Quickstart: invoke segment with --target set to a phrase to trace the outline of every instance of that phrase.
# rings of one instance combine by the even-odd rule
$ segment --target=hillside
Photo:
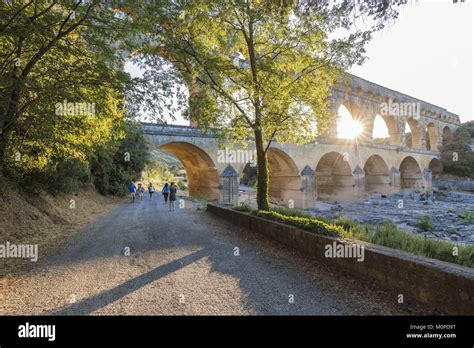
[[[8,242],[12,244],[38,244],[39,259],[46,255],[56,246],[63,242],[86,226],[109,212],[123,202],[124,198],[106,197],[99,194],[92,188],[86,188],[75,194],[62,194],[55,197],[44,193],[37,196],[30,196],[15,191],[11,191],[0,197],[0,244],[4,245]],[[31,266],[32,262],[28,259],[5,258],[1,260],[2,264],[0,271],[0,280],[6,275],[20,271],[26,267]]]
[[[177,157],[173,155],[168,152],[158,149],[155,149],[150,152],[150,161],[154,161],[164,163],[169,167],[175,167],[179,169],[184,169],[183,164],[179,161]]]

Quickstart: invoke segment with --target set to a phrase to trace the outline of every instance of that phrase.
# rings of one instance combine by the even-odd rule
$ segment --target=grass
[[[286,216],[301,217],[309,218],[313,218],[313,215],[310,213],[305,211],[283,207],[274,207],[269,210]]]
[[[392,221],[387,220],[380,224],[374,225],[361,224],[342,215],[338,216],[333,219],[324,218],[322,219],[313,217],[310,213],[294,209],[282,208],[274,208],[270,211],[254,211],[255,215],[272,220],[288,224],[302,229],[312,233],[364,241],[383,246],[408,252],[414,254],[474,268],[474,246],[470,245],[461,245],[446,241],[428,238],[424,236],[411,234],[399,229]],[[422,216],[419,223],[423,228],[433,228],[431,217]]]
[[[474,224],[474,211],[466,210],[463,213],[458,216],[463,222],[464,224],[469,225]]]
[[[325,222],[311,218],[302,217],[296,216],[287,216],[277,212],[273,211],[257,211],[255,214],[258,216],[270,219],[276,221],[289,224],[307,231],[318,234],[332,236],[339,236],[343,235],[344,231],[342,227],[325,223]]]
[[[434,227],[433,228],[433,224],[431,216],[427,215],[423,215],[418,221],[416,225],[418,227],[422,230],[425,231],[432,231]]]
[[[187,196],[189,197],[184,197],[188,200],[199,203],[212,203],[217,201],[215,199],[211,199],[205,196]]]
[[[252,212],[253,210],[250,206],[246,204],[242,204],[242,205],[232,207],[233,210],[241,212]]]
[[[377,226],[375,232],[369,242],[412,253],[418,255],[462,265],[473,268],[474,266],[474,246],[470,245],[459,245],[446,241],[428,238],[420,235],[412,235],[398,229],[394,223],[385,223]]]

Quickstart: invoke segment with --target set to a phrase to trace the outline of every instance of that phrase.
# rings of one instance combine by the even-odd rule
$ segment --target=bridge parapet
[[[199,128],[190,126],[180,125],[157,124],[155,123],[141,123],[140,127],[145,134],[156,135],[181,136],[198,137],[211,138],[215,137],[212,131],[203,132]]]
[[[379,144],[369,141],[353,140],[341,139],[329,137],[319,136],[312,142],[309,144],[325,144],[342,145],[354,147],[363,147],[400,152],[423,154],[435,156],[439,156],[440,152],[438,151],[426,150],[387,144]],[[195,127],[180,125],[170,125],[147,123],[142,123],[141,128],[144,133],[150,135],[159,135],[171,137],[187,137],[210,138],[216,138],[212,131],[203,132],[199,129]]]

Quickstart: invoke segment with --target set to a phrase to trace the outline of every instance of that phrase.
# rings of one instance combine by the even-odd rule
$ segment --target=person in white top
[[[150,183],[148,188],[149,196],[150,196],[150,200],[153,200],[153,194],[155,191],[155,189],[152,183]]]

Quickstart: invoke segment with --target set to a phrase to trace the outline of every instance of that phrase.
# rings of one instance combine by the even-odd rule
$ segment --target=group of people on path
[[[172,181],[171,184],[165,183],[161,191],[164,199],[165,204],[169,203],[169,211],[175,211],[175,205],[177,189],[177,185]],[[138,183],[138,188],[133,181],[132,181],[128,187],[130,193],[131,201],[133,204],[138,193],[138,199],[142,202],[145,192],[145,187],[140,183]],[[153,200],[153,195],[155,192],[155,188],[151,182],[148,187],[148,191],[150,200]]]

